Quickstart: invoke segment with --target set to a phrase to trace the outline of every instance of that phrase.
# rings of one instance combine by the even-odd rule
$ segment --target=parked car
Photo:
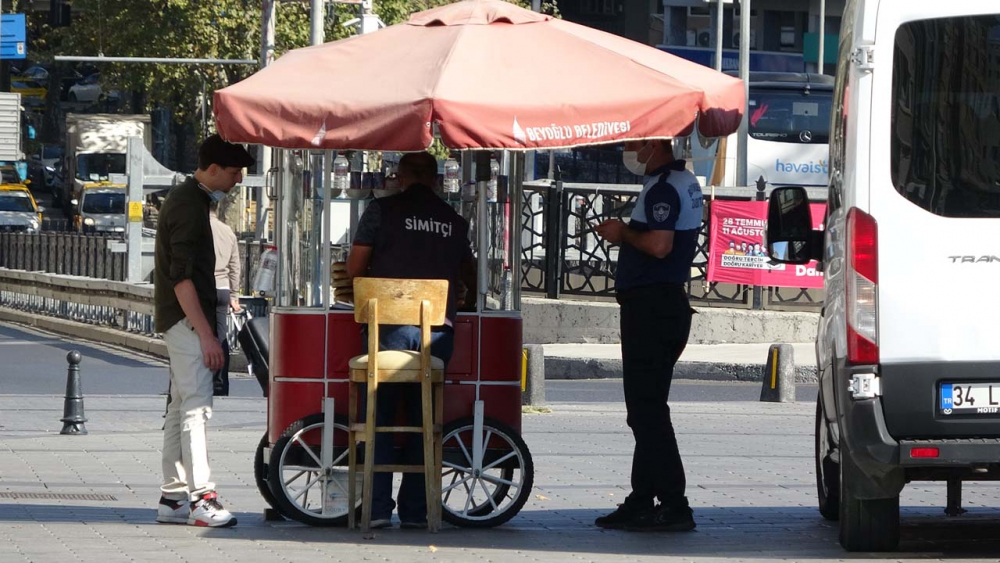
[[[49,77],[49,72],[46,68],[36,65],[26,69],[20,73],[19,78],[27,80],[31,80],[43,85],[47,84]]]
[[[54,203],[59,201],[62,185],[62,176],[61,172],[64,149],[62,145],[47,144],[42,146],[38,153],[31,155],[28,162],[30,175],[34,180],[36,188],[43,188],[54,195]]]
[[[45,99],[47,92],[46,88],[39,83],[33,80],[21,79],[11,81],[11,92],[17,93],[21,94],[22,98],[32,98],[41,101]]]
[[[114,89],[104,92],[101,85],[101,74],[95,73],[78,82],[69,88],[68,95],[68,101],[72,103],[79,102],[85,102],[90,103],[105,99],[113,100],[119,98],[120,94],[118,90]]]
[[[24,184],[5,184],[0,185],[0,230],[34,233],[40,229],[42,218],[35,201],[30,192]]]
[[[961,489],[965,481],[994,481],[1000,478],[1000,348],[996,344],[996,320],[1000,315],[1000,260],[996,245],[1000,224],[996,128],[1000,115],[995,81],[982,78],[1000,76],[1000,58],[993,56],[1000,33],[1000,12],[996,0],[966,0],[962,2],[900,2],[885,0],[848,0],[842,25],[830,131],[830,181],[823,230],[813,230],[806,191],[797,187],[776,189],[770,196],[767,231],[770,258],[795,265],[818,261],[827,293],[816,338],[819,388],[815,422],[815,464],[819,510],[826,519],[839,520],[839,541],[849,552],[895,550],[900,540],[900,492],[913,481],[947,481],[947,493],[938,497],[949,515],[961,515]],[[949,525],[949,536],[965,534]]]
[[[2,164],[0,167],[0,185],[23,185],[23,180],[20,175],[15,166],[11,164]]]

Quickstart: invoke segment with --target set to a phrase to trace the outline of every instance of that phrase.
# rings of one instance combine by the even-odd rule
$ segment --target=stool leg
[[[353,424],[355,423],[357,415],[356,410],[357,386],[353,381],[348,382],[349,389],[348,440],[349,472],[348,495],[348,529],[354,529],[357,525],[355,508],[356,504],[357,490],[356,484],[357,462],[357,433],[353,429]]]
[[[371,534],[371,514],[373,497],[373,472],[375,445],[375,428],[378,378],[377,374],[368,378],[366,423],[365,428],[365,445],[364,478],[362,505],[362,530],[365,537]]]
[[[442,465],[443,451],[442,453],[443,428],[443,382],[436,384],[434,389],[435,393],[434,406],[434,422],[436,426],[442,430],[435,429],[434,434],[434,460],[435,466],[434,471],[437,478],[434,482],[434,492],[437,500],[432,503],[428,502],[428,507],[433,507],[436,526],[440,529],[443,508],[441,499]]]
[[[434,505],[441,502],[440,495],[435,495],[434,483],[440,484],[441,479],[440,474],[434,475],[435,461],[435,451],[433,430],[434,418],[432,408],[431,379],[425,376],[421,381],[422,425],[423,457],[426,501],[428,524],[428,530],[435,533],[439,527],[435,520],[435,514]]]

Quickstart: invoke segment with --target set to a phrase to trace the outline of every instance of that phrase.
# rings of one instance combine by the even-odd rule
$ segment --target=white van
[[[948,481],[948,496],[941,499],[949,514],[960,514],[962,481],[1000,479],[1000,351],[997,322],[1000,317],[1000,104],[1000,4],[995,0],[944,2],[892,0],[849,0],[844,13],[831,130],[831,171],[825,232],[811,232],[805,194],[799,187],[774,190],[769,207],[768,246],[773,259],[795,264],[818,258],[825,272],[826,297],[816,343],[820,382],[816,422],[816,460],[819,509],[826,518],[840,521],[840,543],[851,552],[895,550],[899,540],[899,494],[905,483],[915,480]]]

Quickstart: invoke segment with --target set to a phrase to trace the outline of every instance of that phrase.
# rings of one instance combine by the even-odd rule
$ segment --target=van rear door
[[[885,2],[880,9],[873,90],[870,189],[870,212],[877,222],[878,252],[878,342],[887,424],[893,437],[973,436],[1000,435],[1000,266],[1000,19],[994,2],[963,2],[959,10],[981,15],[947,15],[957,9],[938,2],[917,19],[894,13],[907,10],[896,5],[888,16]]]

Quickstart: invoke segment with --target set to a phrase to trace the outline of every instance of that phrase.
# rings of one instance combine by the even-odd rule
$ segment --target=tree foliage
[[[49,60],[56,55],[97,55],[129,57],[260,59],[262,0],[73,0],[73,25],[49,30],[43,12],[33,17],[32,25],[41,38],[34,45],[36,59]],[[246,65],[194,65],[131,63],[100,63],[104,88],[117,87],[128,93],[134,93],[150,107],[161,104],[170,107],[180,121],[197,115],[202,88],[206,90],[209,100],[213,91],[236,82],[255,72],[257,67]],[[276,9],[276,57],[289,50],[309,45],[309,2],[277,2]],[[450,3],[455,0],[373,0],[373,10],[388,26],[403,21],[412,13]],[[329,4],[324,26],[326,41],[345,38],[358,32],[355,25],[342,25],[360,14],[356,5]],[[558,13],[554,0],[546,0],[544,12]],[[508,0],[524,7],[530,7],[530,0]],[[148,108],[131,108],[143,113]]]

